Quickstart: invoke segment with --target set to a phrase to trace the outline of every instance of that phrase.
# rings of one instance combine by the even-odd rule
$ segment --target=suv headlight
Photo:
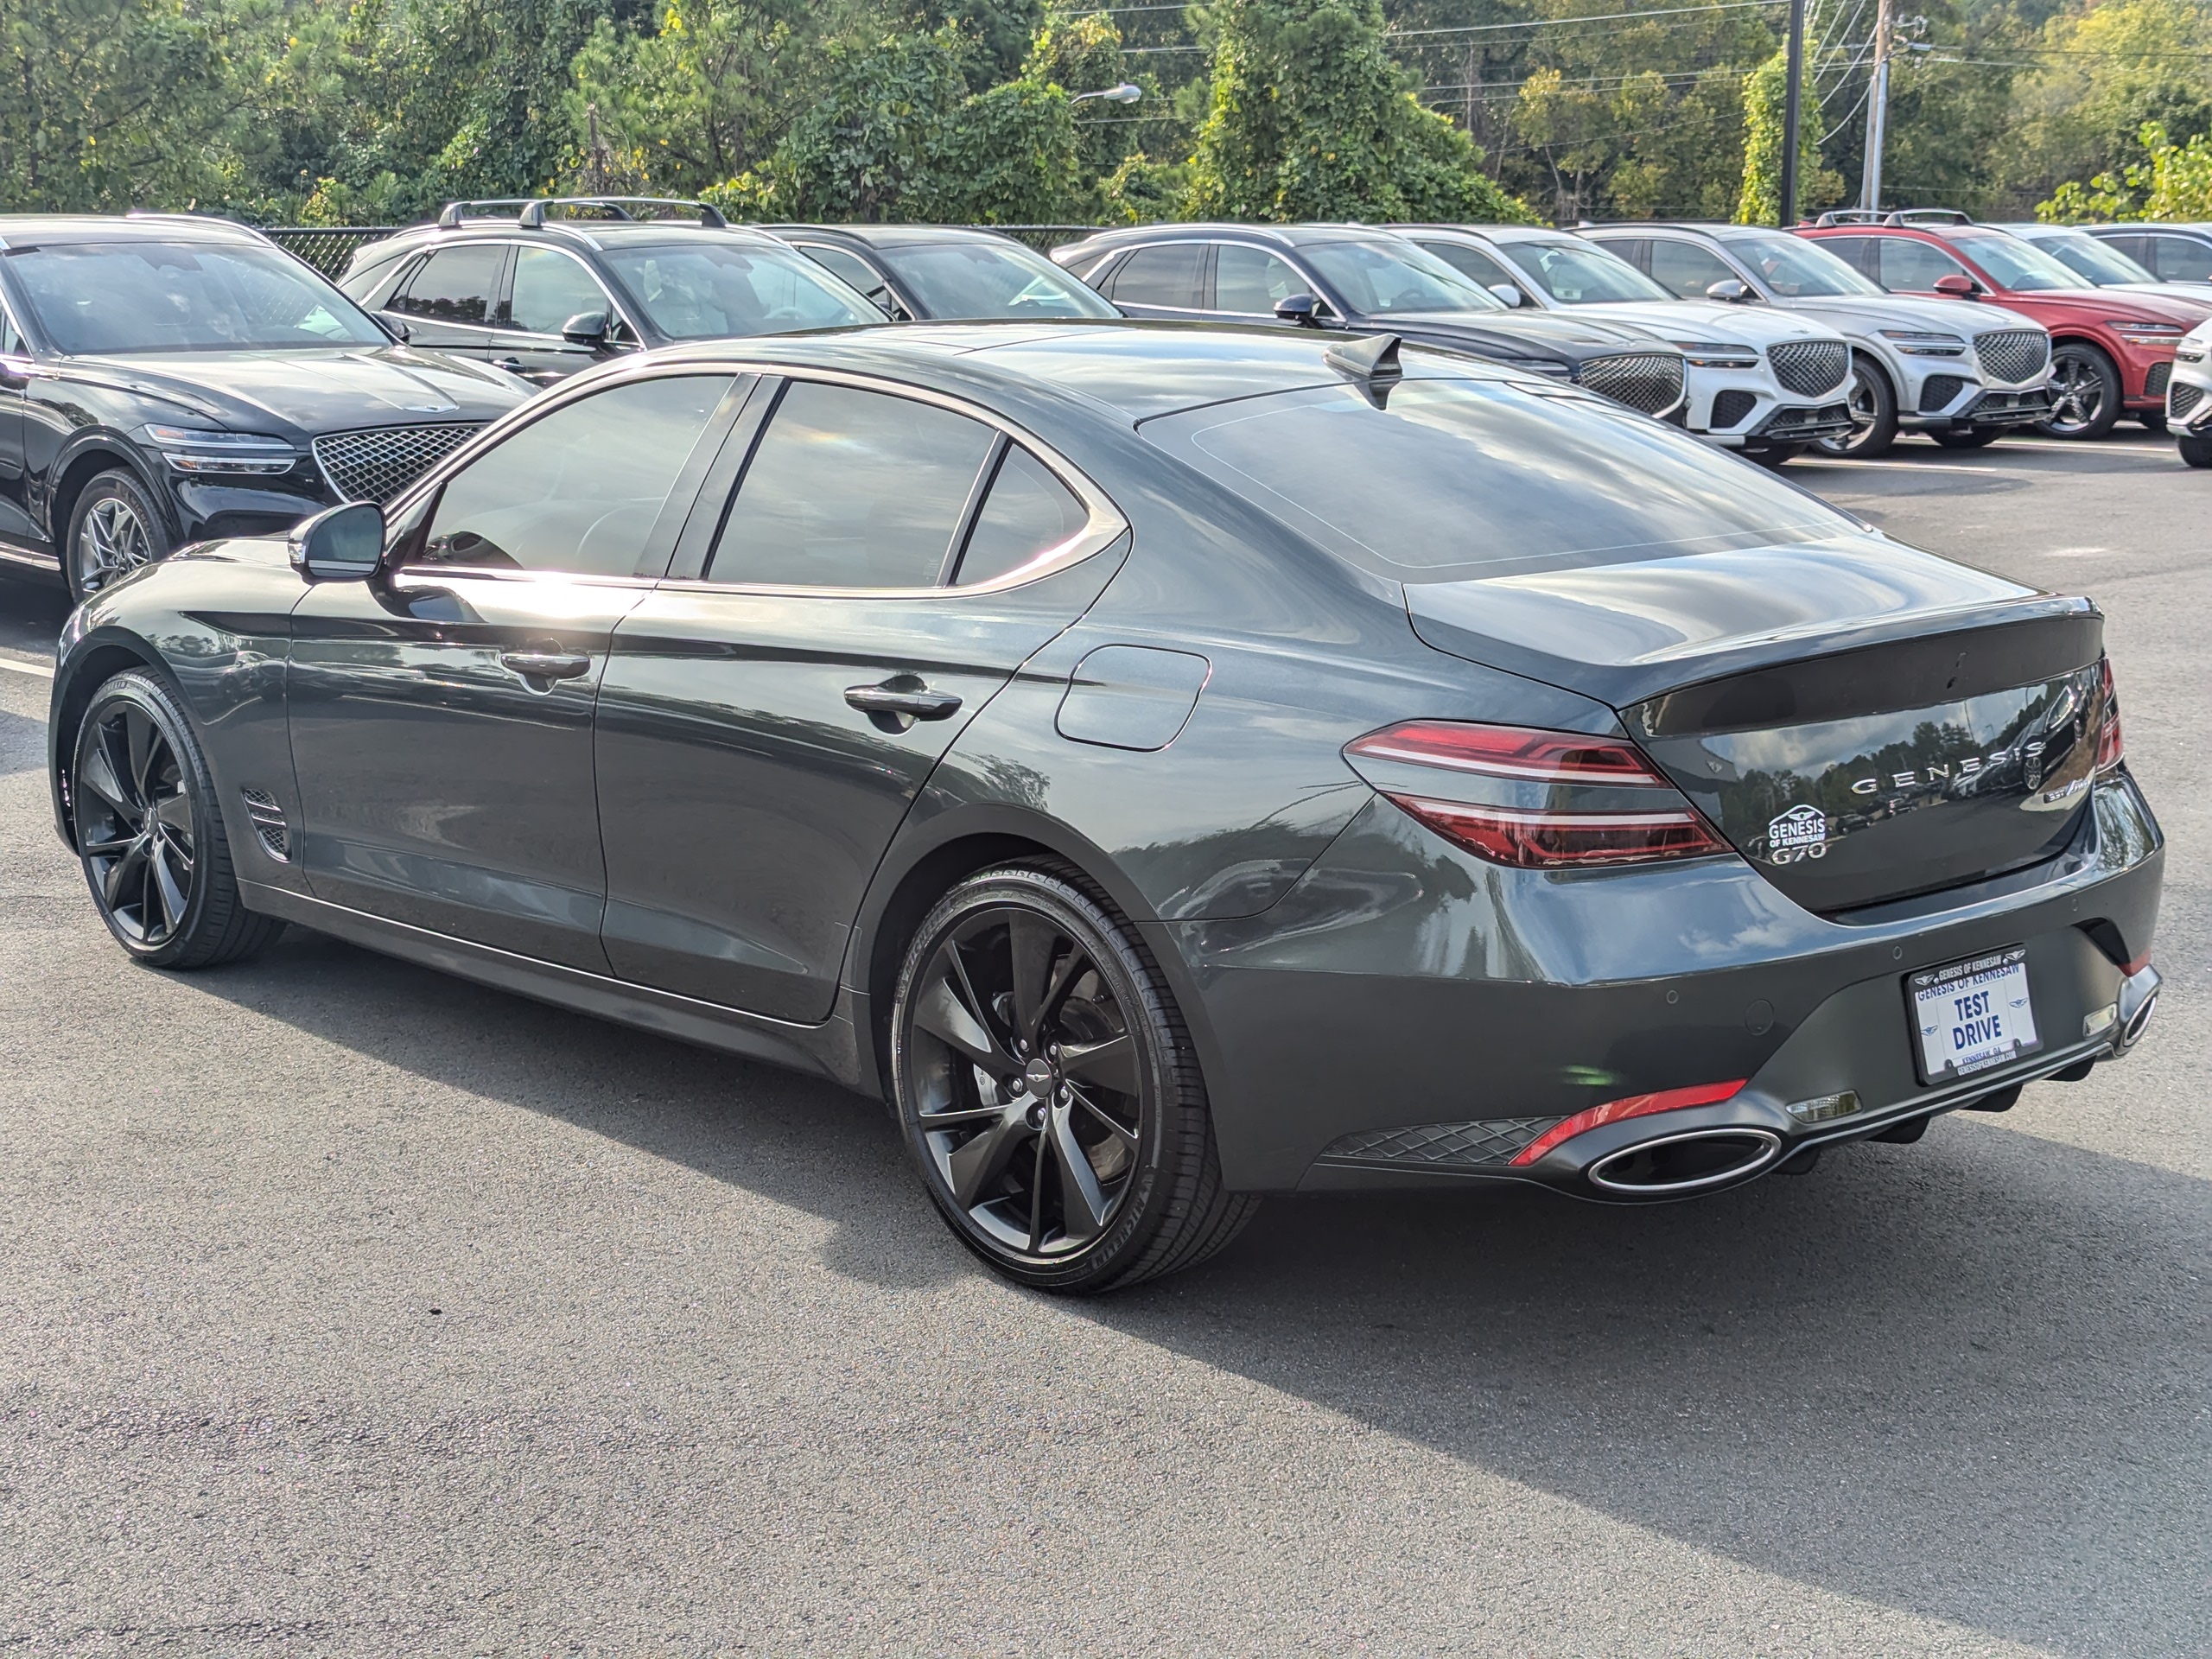
[[[1905,355],[1954,358],[1964,355],[1965,343],[1960,337],[1939,332],[1883,329],[1878,332],[1883,339],[1891,342],[1899,353]]]
[[[1754,369],[1758,365],[1759,357],[1756,348],[1739,344],[1676,340],[1672,341],[1684,354],[1688,365],[1704,368]]]
[[[1554,377],[1571,377],[1574,372],[1571,365],[1553,359],[1514,358],[1497,359],[1506,366],[1522,372]]]
[[[143,430],[150,443],[162,451],[172,470],[194,475],[214,474],[275,474],[289,471],[299,454],[289,441],[270,435],[148,424]]]
[[[2207,355],[2207,342],[2191,338],[2183,340],[2176,348],[2176,359],[2180,362],[2196,363],[2205,361]]]
[[[2164,345],[2175,342],[2186,332],[2181,325],[2120,319],[2107,319],[2107,324],[2116,331],[2123,340],[2132,344],[2149,346]]]

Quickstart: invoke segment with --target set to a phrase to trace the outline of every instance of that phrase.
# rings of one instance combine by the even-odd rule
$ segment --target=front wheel
[[[152,966],[189,969],[238,959],[264,946],[283,925],[245,909],[207,763],[183,713],[165,684],[145,671],[128,671],[99,687],[78,728],[68,783],[76,841],[88,887],[103,921],[128,953]]]
[[[1884,371],[1864,355],[1854,353],[1847,396],[1853,428],[1847,435],[1818,440],[1815,447],[1822,454],[1840,458],[1872,459],[1887,454],[1899,433],[1896,396]]]
[[[1224,1192],[1197,1058],[1170,994],[1142,943],[1071,870],[1014,865],[969,878],[944,897],[921,924],[905,956],[891,1016],[894,1100],[911,1154],[932,1198],[963,1243],[1005,1275],[1039,1288],[1075,1294],[1112,1289],[1196,1263],[1230,1243],[1257,1209],[1257,1199]]]
[[[2082,341],[2065,341],[2053,348],[2050,370],[2051,411],[2038,428],[2050,436],[2094,441],[2108,435],[2121,414],[2122,391],[2120,375],[2111,359],[2098,346]]]
[[[67,534],[66,573],[73,600],[79,602],[170,551],[168,535],[157,507],[135,475],[118,468],[99,474],[87,484],[73,505]]]
[[[2212,434],[2183,433],[2179,438],[2178,449],[2182,459],[2190,467],[2199,468],[2212,467]]]

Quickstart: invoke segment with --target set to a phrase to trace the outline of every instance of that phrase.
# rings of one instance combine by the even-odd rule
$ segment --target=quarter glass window
[[[960,563],[957,579],[963,585],[989,581],[1015,569],[1077,536],[1089,522],[1089,513],[1079,499],[1052,474],[1020,446],[1009,446],[1001,463]]]
[[[559,334],[568,321],[583,313],[598,313],[614,321],[607,296],[597,283],[577,260],[564,253],[543,249],[522,249],[516,256],[508,319],[516,328],[543,334]]]
[[[460,323],[484,323],[491,315],[492,298],[505,251],[498,245],[476,245],[448,248],[433,254],[409,283],[404,295],[391,304],[394,310],[435,321]]]
[[[429,525],[422,561],[434,564],[604,575],[634,575],[671,489],[731,382],[728,376],[690,375],[626,383],[570,404],[520,429],[446,483]]]

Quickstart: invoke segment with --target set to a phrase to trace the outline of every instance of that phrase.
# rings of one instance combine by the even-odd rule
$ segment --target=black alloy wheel
[[[68,785],[74,829],[83,870],[103,920],[130,954],[158,967],[191,968],[231,960],[259,948],[281,930],[282,923],[246,912],[240,899],[204,757],[167,688],[149,673],[135,671],[118,675],[99,688],[79,729]]]
[[[1899,429],[1896,396],[1884,371],[1862,353],[1854,353],[1846,395],[1853,423],[1853,431],[1841,436],[1817,440],[1815,448],[1824,454],[1842,458],[1872,459],[1886,454],[1895,442]]]
[[[1929,435],[1940,447],[1957,450],[1968,450],[1983,448],[1996,442],[2007,429],[1999,427],[1968,428],[1930,431]]]
[[[2121,414],[2122,391],[2119,372],[2110,359],[2100,347],[2079,340],[2061,342],[2052,352],[2050,384],[2052,400],[2051,413],[2038,424],[2040,430],[2055,437],[2089,440],[2101,439],[2111,431]]]
[[[66,574],[73,598],[79,603],[169,551],[168,537],[157,508],[137,480],[127,472],[111,469],[93,478],[81,493],[71,513],[66,548]]]
[[[1103,1291],[1192,1264],[1228,1243],[1256,1209],[1258,1201],[1224,1192],[1196,1056],[1142,942],[1069,871],[1014,866],[969,878],[936,905],[910,942],[892,1014],[893,1090],[910,1151],[934,1200],[965,1244],[1004,1274],[1037,1287],[1068,1292]]]
[[[2190,467],[2199,468],[2212,467],[2212,434],[2185,433],[2179,435],[2177,447],[2182,459]]]

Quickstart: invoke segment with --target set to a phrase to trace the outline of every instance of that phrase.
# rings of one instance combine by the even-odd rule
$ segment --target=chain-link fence
[[[318,271],[334,279],[342,274],[355,251],[365,245],[394,234],[400,226],[355,227],[289,226],[267,229],[266,233],[276,243]],[[1098,226],[1071,225],[1016,225],[972,226],[1008,236],[1041,252],[1094,233]]]

